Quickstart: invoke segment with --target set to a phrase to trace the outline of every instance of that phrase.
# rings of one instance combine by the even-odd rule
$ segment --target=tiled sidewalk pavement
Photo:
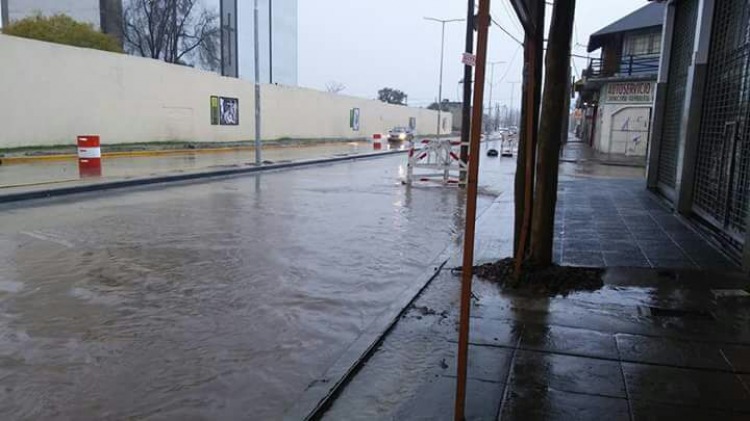
[[[645,190],[643,180],[582,178],[560,182],[555,231],[555,259],[565,265],[604,267],[712,268],[729,268],[735,266],[678,219],[651,193]]]
[[[495,284],[474,279],[467,418],[482,420],[617,420],[750,419],[750,300],[746,298],[719,298],[711,289],[733,290],[740,294],[750,286],[745,275],[694,269],[667,271],[644,268],[608,270],[603,290],[554,298],[514,295],[500,290]],[[459,277],[444,269],[419,298],[326,414],[326,419],[410,419],[452,420],[455,379],[456,326],[458,315]],[[641,195],[627,181],[593,180],[563,187],[562,239],[577,238],[600,256],[599,265],[608,264],[611,247],[604,245],[616,240],[634,245],[650,266],[661,260],[660,248],[644,246],[650,241],[661,241],[663,249],[680,251],[679,260],[697,264],[702,254],[683,248],[681,238],[693,240],[708,253],[714,251],[677,220],[671,221],[649,194]],[[510,215],[507,198],[498,202],[479,220],[477,262],[508,254],[511,224],[497,223]],[[597,223],[597,212],[613,215],[611,224]],[[601,193],[619,186],[620,194]],[[460,259],[454,258],[446,267],[457,266]],[[719,263],[706,260],[705,266]]]

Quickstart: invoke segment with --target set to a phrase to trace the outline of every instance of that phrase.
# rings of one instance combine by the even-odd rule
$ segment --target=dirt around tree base
[[[523,266],[522,276],[517,280],[513,278],[514,264],[514,259],[506,258],[494,263],[490,263],[474,267],[474,275],[483,279],[497,283],[506,288],[538,295],[555,296],[559,295],[566,296],[572,292],[581,291],[595,291],[603,287],[603,269],[561,266],[555,265],[544,268],[538,268],[527,264]]]

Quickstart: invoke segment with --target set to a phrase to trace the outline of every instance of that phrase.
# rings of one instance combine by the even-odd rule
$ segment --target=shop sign
[[[646,102],[647,103],[653,102],[654,84],[651,82],[629,82],[625,83],[612,83],[607,85],[606,92],[607,103],[629,103],[633,102],[642,103]]]

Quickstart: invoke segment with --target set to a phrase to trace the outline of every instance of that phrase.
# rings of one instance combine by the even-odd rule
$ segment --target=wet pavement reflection
[[[532,419],[561,420],[748,419],[750,406],[750,286],[746,275],[727,266],[722,270],[698,270],[689,265],[680,269],[607,268],[602,289],[592,292],[577,292],[564,297],[535,296],[503,289],[497,283],[473,278],[466,417],[471,420],[527,420]],[[444,268],[402,317],[375,354],[365,364],[324,415],[327,420],[425,419],[452,420],[455,393],[458,308],[460,288],[459,276]],[[503,224],[512,212],[512,204],[502,194],[478,221],[477,263],[508,256],[512,252],[511,229]],[[460,252],[447,263],[447,268],[460,265]]]
[[[187,151],[173,154],[152,156],[104,157],[102,179],[113,179],[159,175],[182,172],[241,166],[254,163],[254,150],[243,149],[218,152]],[[78,162],[74,158],[61,160],[39,160],[38,162],[0,165],[0,188],[6,189],[17,186],[39,183],[53,183],[77,181],[79,177]],[[369,142],[361,141],[357,142],[335,142],[301,146],[268,147],[262,151],[262,160],[269,162],[291,161],[347,155],[354,155],[374,152]],[[400,148],[401,145],[395,143],[387,147]]]
[[[38,201],[0,207],[0,371],[2,378],[0,413],[3,419],[117,419],[128,418],[193,419],[277,419],[406,287],[447,244],[457,239],[463,224],[462,191],[456,188],[401,185],[397,175],[405,157],[397,156],[227,179],[71,196],[50,201]],[[479,207],[484,210],[501,191],[495,178],[513,173],[512,159],[483,162]]]

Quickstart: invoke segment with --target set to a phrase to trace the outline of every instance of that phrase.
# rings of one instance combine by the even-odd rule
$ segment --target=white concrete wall
[[[223,77],[210,73],[144,58],[65,46],[0,35],[0,148],[43,145],[71,144],[79,134],[100,134],[105,144],[174,140],[195,141],[228,141],[251,140],[254,135],[254,85],[241,80]],[[307,89],[263,85],[262,137],[266,140],[288,137],[297,138],[346,138],[369,137],[372,133],[385,131],[396,125],[408,125],[410,116],[417,118],[417,129],[424,135],[433,133],[438,113],[429,110],[389,105],[377,101],[329,94]],[[210,99],[212,95],[240,98],[240,126],[211,126],[210,121]],[[355,132],[349,128],[349,111],[355,107],[361,109],[361,131]],[[447,113],[446,127],[450,130],[451,120]]]

